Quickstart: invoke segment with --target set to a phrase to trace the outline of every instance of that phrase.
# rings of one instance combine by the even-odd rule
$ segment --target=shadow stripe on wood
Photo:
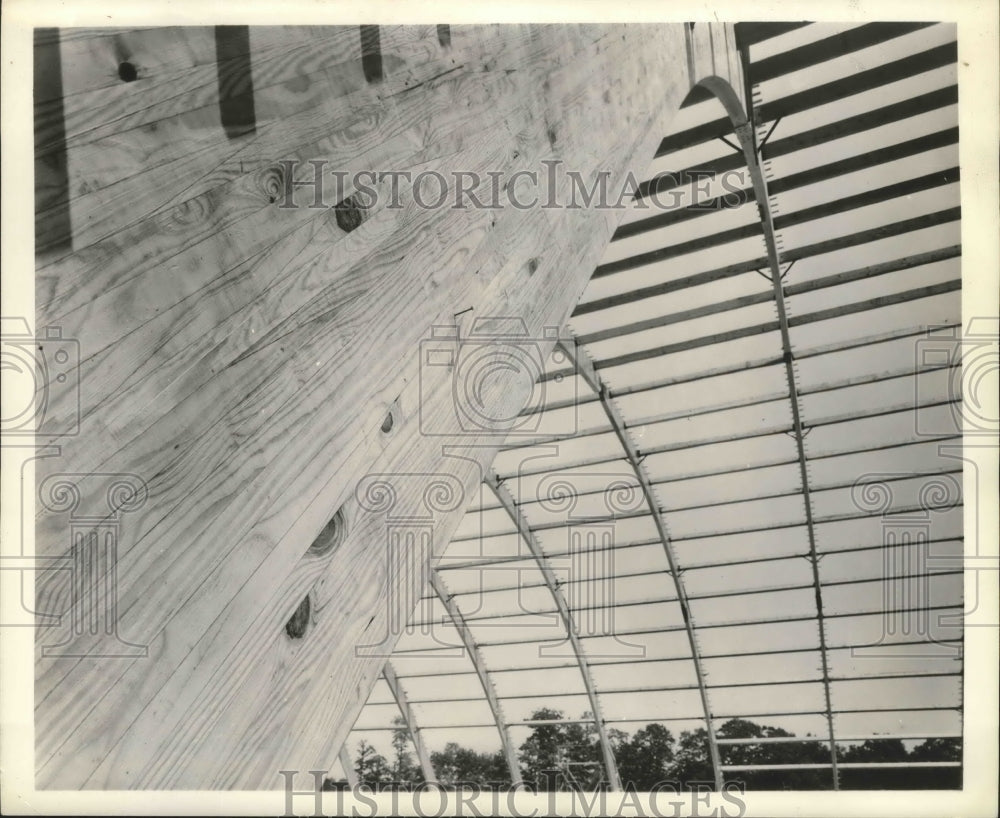
[[[216,26],[215,31],[218,77],[219,110],[222,127],[230,140],[254,133],[256,125],[249,30],[248,26]]]

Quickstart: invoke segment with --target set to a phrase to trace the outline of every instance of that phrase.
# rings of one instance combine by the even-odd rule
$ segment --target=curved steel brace
[[[751,180],[762,225],[771,280],[778,315],[800,472],[809,544],[809,553],[816,605],[830,753],[834,790],[839,789],[838,761],[834,732],[829,669],[819,568],[804,441],[805,436],[793,364],[794,358],[790,337],[780,265],[766,183],[757,152],[753,123],[749,120],[737,93],[727,81],[716,75],[698,82],[719,100],[727,112],[739,140]]]
[[[654,495],[651,480],[634,443],[627,432],[624,419],[612,400],[608,389],[598,374],[590,358],[581,347],[560,341],[559,345],[574,364],[577,372],[597,395],[613,429],[639,482],[665,554],[674,583],[694,666],[698,691],[704,713],[714,782],[717,791],[721,791],[723,786],[721,760],[711,714],[703,664],[695,636],[687,594],[678,563],[660,507]]]
[[[485,480],[502,506],[517,528],[518,532],[529,549],[553,598],[577,660],[596,726],[607,778],[612,791],[620,791],[622,787],[616,761],[607,731],[589,664],[582,650],[573,617],[563,595],[559,592],[556,578],[530,525],[518,508],[513,497],[495,471],[491,469]]]
[[[413,743],[425,782],[431,784],[437,784],[437,778],[429,755],[424,744],[415,716],[410,706],[405,693],[390,660],[385,662],[382,675],[390,689],[402,716],[407,730]]]
[[[480,681],[496,724],[512,784],[516,788],[523,784],[518,757],[509,733],[509,727],[504,719],[502,709],[481,653],[459,608],[445,588],[437,572],[433,571],[431,575],[431,585],[446,610],[461,638]]]

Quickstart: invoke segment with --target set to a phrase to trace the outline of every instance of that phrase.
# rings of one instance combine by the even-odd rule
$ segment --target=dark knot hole
[[[138,76],[138,73],[135,65],[128,61],[124,61],[119,64],[118,69],[118,75],[121,80],[125,82],[131,82],[136,80]]]
[[[303,637],[307,629],[310,618],[310,599],[308,594],[302,601],[296,610],[286,624],[285,629],[288,636],[293,639],[299,639]]]

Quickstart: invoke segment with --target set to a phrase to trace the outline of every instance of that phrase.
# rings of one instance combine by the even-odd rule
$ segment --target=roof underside
[[[768,203],[759,210],[747,160],[725,110],[715,97],[698,88],[675,117],[644,177],[643,197],[632,203],[568,324],[573,341],[556,348],[523,421],[535,436],[512,435],[454,537],[391,660],[412,729],[432,752],[452,741],[481,750],[521,744],[530,730],[531,714],[544,706],[630,731],[656,721],[678,733],[740,717],[840,744],[880,734],[911,738],[961,735],[962,439],[956,409],[960,361],[951,334],[961,323],[959,189],[955,26],[944,24],[737,26],[748,57],[752,121]],[[380,678],[347,741],[387,746],[400,700]],[[771,221],[782,284],[774,286],[764,225]],[[691,170],[713,174],[695,183]]]

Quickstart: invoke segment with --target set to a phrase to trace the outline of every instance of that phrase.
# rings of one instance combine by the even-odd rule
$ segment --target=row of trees
[[[583,788],[588,791],[604,785],[602,754],[594,722],[566,722],[561,711],[545,708],[533,712],[531,720],[553,722],[536,725],[518,750],[523,782],[534,790]],[[681,732],[678,738],[663,724],[650,723],[633,733],[611,728],[609,736],[623,785],[645,792],[666,781],[687,789],[713,780],[706,729]],[[375,788],[397,785],[418,785],[424,781],[419,765],[414,761],[409,735],[401,719],[396,719],[392,740],[392,759],[386,759],[365,741],[361,740],[354,764],[359,782]],[[840,786],[845,789],[961,789],[961,767],[873,768],[840,770]],[[511,783],[503,752],[483,753],[449,742],[442,751],[431,752],[431,762],[441,785],[475,783],[484,786]],[[908,751],[901,740],[873,738],[862,743],[838,746],[838,760],[844,763],[961,761],[961,742],[955,739],[930,738]],[[730,745],[719,745],[723,765],[829,764],[829,748],[822,740]],[[727,780],[738,781],[753,790],[820,790],[832,787],[831,770],[827,769],[739,771],[727,773]],[[760,738],[795,737],[789,731],[741,719],[730,719],[717,732],[718,738]],[[345,782],[327,782],[332,789]]]

